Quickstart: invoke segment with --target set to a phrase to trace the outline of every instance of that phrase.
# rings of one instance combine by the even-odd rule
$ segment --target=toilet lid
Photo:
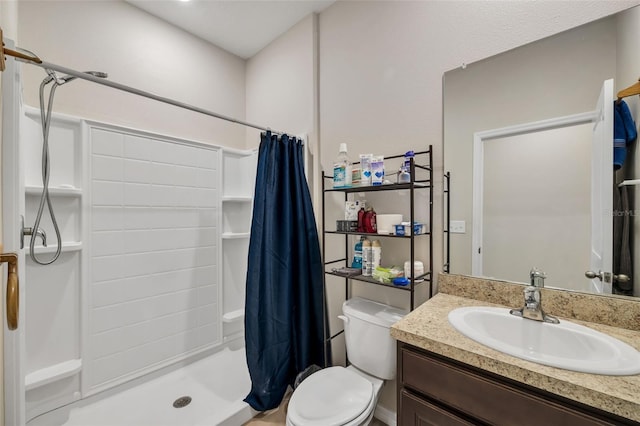
[[[288,408],[288,415],[294,424],[302,426],[334,426],[343,425],[359,416],[368,406],[374,395],[372,383],[356,373],[342,367],[329,367],[311,375],[298,386],[292,396]]]

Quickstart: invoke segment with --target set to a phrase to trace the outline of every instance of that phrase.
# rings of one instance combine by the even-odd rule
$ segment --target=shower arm
[[[18,264],[18,256],[14,253],[2,253],[0,256],[0,263],[8,263],[8,271],[6,295],[6,311],[8,330],[16,330],[18,326],[19,300]],[[2,251],[2,246],[0,243],[0,251]]]

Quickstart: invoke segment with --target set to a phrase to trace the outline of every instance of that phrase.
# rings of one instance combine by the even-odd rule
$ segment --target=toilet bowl
[[[300,384],[291,397],[287,412],[287,426],[353,426],[368,425],[372,420],[379,394],[383,384],[382,380],[366,374],[353,366],[347,367],[330,367],[322,370],[310,376]]]
[[[353,298],[346,301],[343,305],[344,316],[339,316],[344,322],[347,353],[352,364],[347,367],[329,367],[310,375],[295,390],[288,404],[286,424],[290,426],[355,426],[368,425],[372,420],[380,392],[385,380],[389,380],[395,377],[396,360],[395,341],[389,334],[389,327],[407,313],[402,310],[362,298]]]

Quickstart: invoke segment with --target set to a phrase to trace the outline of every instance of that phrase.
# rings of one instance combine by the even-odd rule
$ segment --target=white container
[[[415,276],[419,276],[423,274],[424,274],[424,267],[423,262],[419,261],[414,261],[414,264],[413,271],[415,274]],[[404,264],[404,274],[406,278],[411,279],[412,275],[411,266],[411,262],[407,260]],[[420,282],[424,280],[422,279],[413,280],[416,282]]]
[[[402,222],[402,214],[376,214],[377,234],[389,234],[393,235],[395,232],[395,225]]]

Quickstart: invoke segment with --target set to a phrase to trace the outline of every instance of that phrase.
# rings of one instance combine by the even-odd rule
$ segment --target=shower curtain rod
[[[276,134],[286,134],[280,131],[250,123],[220,114],[198,107],[185,103],[161,96],[145,91],[118,83],[65,67],[43,61],[35,55],[31,56],[7,48],[3,48],[3,54],[0,54],[4,60],[4,54],[13,56],[19,61],[40,67],[46,70],[56,71],[82,79],[147,98],[206,115],[256,129],[270,132]],[[292,133],[289,135],[296,135]]]

